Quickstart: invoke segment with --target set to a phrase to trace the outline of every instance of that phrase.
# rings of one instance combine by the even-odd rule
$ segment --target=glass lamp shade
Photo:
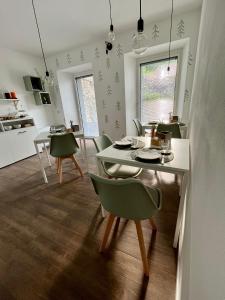
[[[44,83],[45,87],[53,87],[54,85],[54,81],[50,76],[46,74],[46,75],[44,79]]]
[[[109,41],[112,42],[115,40],[115,34],[113,25],[111,23],[110,28],[110,30],[108,34]]]
[[[147,36],[143,33],[145,32],[137,32],[137,33],[133,35],[132,40],[133,38],[133,43],[132,47],[135,54],[141,55],[146,51],[148,47],[147,42]]]

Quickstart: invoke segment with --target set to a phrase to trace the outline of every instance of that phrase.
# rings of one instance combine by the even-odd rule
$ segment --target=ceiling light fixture
[[[137,33],[132,36],[133,41],[133,45],[132,47],[134,52],[139,55],[143,54],[147,49],[147,37],[144,33],[144,21],[142,18],[142,4],[141,0],[140,1],[140,17],[137,23]]]
[[[169,60],[168,64],[167,71],[170,72],[170,66],[171,54],[171,50],[172,34],[173,21],[173,17],[174,5],[173,0],[171,0],[171,9],[170,22],[170,26],[169,41]]]
[[[105,41],[106,47],[106,54],[108,54],[108,52],[112,50],[113,46],[112,42],[115,40],[115,36],[114,27],[112,21],[112,13],[111,4],[111,0],[109,0],[109,8],[110,24],[110,29],[108,35],[108,37],[109,41]]]
[[[39,27],[36,13],[34,2],[34,0],[32,0],[32,5],[35,18],[36,25],[39,38],[42,54],[43,59],[46,71],[45,72],[44,84],[48,86],[53,86],[54,84],[53,80],[50,77],[50,75],[47,67],[46,58],[44,52],[41,36]]]

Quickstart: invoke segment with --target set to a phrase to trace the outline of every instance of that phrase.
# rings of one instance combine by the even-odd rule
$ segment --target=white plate
[[[119,146],[127,146],[131,145],[131,142],[129,141],[115,141],[115,144]]]
[[[161,156],[157,151],[153,151],[149,150],[150,151],[140,151],[137,153],[137,157],[143,160],[153,160],[160,159],[161,157]]]

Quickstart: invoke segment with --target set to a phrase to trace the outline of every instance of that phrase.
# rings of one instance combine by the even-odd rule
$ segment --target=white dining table
[[[39,159],[41,172],[42,172],[43,178],[45,183],[48,183],[48,179],[45,171],[45,167],[44,167],[41,154],[39,149],[39,145],[43,145],[47,158],[49,167],[50,165],[51,167],[51,162],[50,158],[46,145],[50,143],[51,139],[51,136],[49,131],[43,131],[38,134],[34,140],[34,145]],[[80,147],[82,151],[85,161],[87,162],[86,144],[85,137],[83,131],[76,131],[78,132],[73,132],[75,138],[78,138],[83,141],[83,149],[80,141]]]
[[[171,150],[174,156],[174,157],[171,161],[163,163],[157,163],[141,162],[134,159],[133,152],[134,150],[126,150],[116,149],[113,145],[96,154],[97,161],[99,173],[99,175],[103,175],[102,162],[109,162],[119,164],[132,166],[147,169],[170,173],[175,174],[179,174],[181,177],[180,196],[180,200],[177,219],[175,232],[174,237],[173,245],[176,249],[178,243],[179,233],[181,228],[183,217],[183,213],[185,205],[187,188],[189,180],[190,163],[189,162],[189,139],[171,139]],[[149,148],[151,144],[151,137],[125,137],[128,139],[134,138],[143,141],[145,144],[145,148]]]
[[[151,124],[147,123],[143,123],[141,124],[142,128],[142,134],[144,137],[145,133],[146,128],[147,130],[152,129],[157,129],[157,125],[159,124]],[[186,124],[182,125],[180,125],[180,130],[182,138],[186,138],[187,134],[187,130],[188,128]]]

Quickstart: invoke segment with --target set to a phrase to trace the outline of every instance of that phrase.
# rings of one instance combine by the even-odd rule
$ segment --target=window
[[[77,92],[80,111],[85,136],[91,137],[98,136],[99,134],[98,122],[97,115],[96,103],[94,86],[94,82],[93,75],[86,75],[88,76],[84,76],[75,78],[76,82]]]
[[[140,88],[141,118],[142,122],[157,121],[169,121],[169,113],[173,113],[174,109],[175,89],[176,85],[177,65],[178,58],[177,56],[170,59],[170,72],[167,71],[169,60],[168,58],[164,59],[140,64]]]

